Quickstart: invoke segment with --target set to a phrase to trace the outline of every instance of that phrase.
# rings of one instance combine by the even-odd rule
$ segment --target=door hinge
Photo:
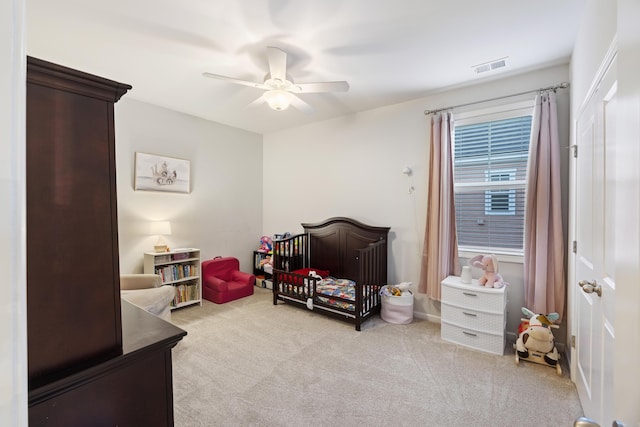
[[[575,341],[576,343],[575,335],[572,335],[571,338],[571,347],[574,348],[575,348]]]
[[[572,243],[572,249],[573,253],[577,253],[577,241],[574,240]]]
[[[578,154],[578,146],[577,144],[573,144],[571,147],[573,148],[573,157],[576,158],[577,158]]]

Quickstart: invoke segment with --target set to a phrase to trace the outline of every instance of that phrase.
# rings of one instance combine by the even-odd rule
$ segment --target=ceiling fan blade
[[[291,93],[291,100],[290,105],[301,111],[308,114],[312,113],[314,110],[311,106],[301,99],[295,95]]]
[[[268,88],[261,83],[257,83],[238,79],[226,76],[219,75],[205,72],[201,74],[205,77],[221,80],[224,80],[229,82],[243,85],[258,88],[267,90]]]
[[[286,79],[286,69],[287,53],[284,51],[276,47],[267,47],[269,70],[271,79],[281,80],[283,83]]]
[[[265,100],[264,96],[260,96],[260,97],[253,101],[247,105],[247,108],[254,108],[258,107],[262,105],[266,102],[266,98]]]
[[[299,84],[297,83],[292,86],[291,90],[297,93],[308,93],[331,92],[347,92],[350,88],[348,83],[345,81],[335,81],[333,82],[305,83]]]

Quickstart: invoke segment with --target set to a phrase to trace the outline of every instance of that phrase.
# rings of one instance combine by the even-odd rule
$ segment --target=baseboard
[[[560,353],[566,356],[566,347],[565,343],[560,343],[556,342],[556,347],[559,353]]]
[[[437,316],[422,312],[418,312],[414,311],[414,314],[413,312],[415,318],[427,320],[434,323],[441,323],[441,319],[440,316]]]

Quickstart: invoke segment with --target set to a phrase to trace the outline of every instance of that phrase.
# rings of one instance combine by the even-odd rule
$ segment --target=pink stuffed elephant
[[[469,260],[469,265],[479,268],[484,270],[484,274],[478,281],[480,285],[492,288],[502,288],[503,286],[508,284],[498,272],[498,261],[496,255],[490,254],[492,255],[477,255]]]

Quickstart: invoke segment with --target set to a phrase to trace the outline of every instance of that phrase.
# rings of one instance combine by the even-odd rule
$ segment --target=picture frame
[[[139,191],[151,191],[177,193],[190,193],[190,160],[181,159],[158,155],[136,152],[135,155],[135,169],[134,190]]]

